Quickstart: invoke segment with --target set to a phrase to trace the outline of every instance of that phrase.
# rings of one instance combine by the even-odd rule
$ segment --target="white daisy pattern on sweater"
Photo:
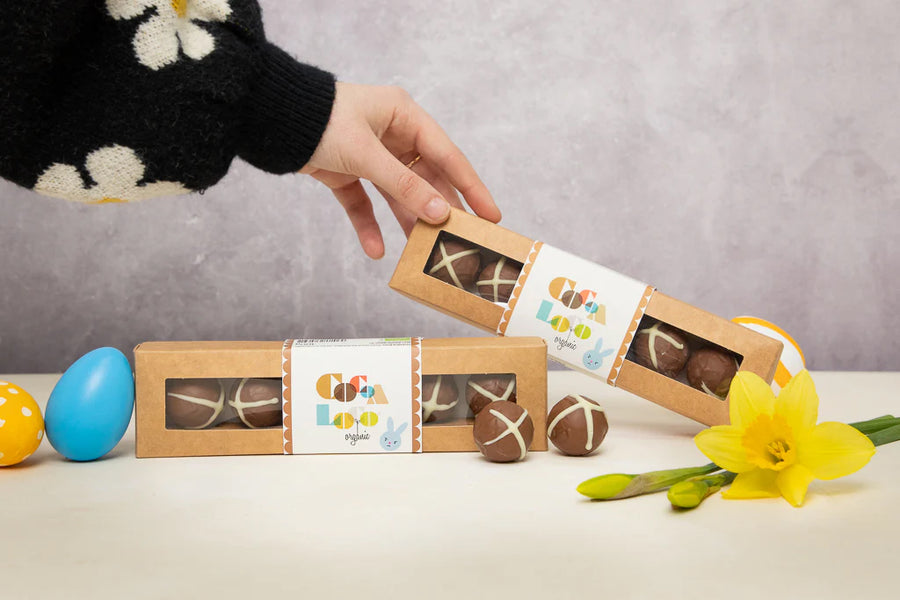
[[[153,7],[157,12],[138,27],[133,40],[134,51],[140,63],[153,70],[158,70],[179,61],[179,49],[190,59],[199,60],[210,54],[215,48],[215,37],[194,22],[224,22],[232,12],[227,0],[106,0],[107,11],[114,20],[129,20],[142,16],[147,9]]]
[[[89,204],[98,204],[137,201],[153,197],[183,194],[193,191],[177,182],[161,181],[138,184],[144,177],[146,167],[133,149],[118,145],[113,145],[98,149],[89,153],[86,158],[85,167],[95,185],[87,187],[75,166],[56,162],[43,172],[34,187],[34,191],[46,195]]]

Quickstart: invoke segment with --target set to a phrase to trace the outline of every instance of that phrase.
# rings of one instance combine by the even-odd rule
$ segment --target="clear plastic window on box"
[[[166,379],[166,428],[195,430],[217,428],[240,428],[257,429],[282,427],[282,383],[280,378],[196,378],[192,379]]]
[[[476,414],[489,404],[496,401],[505,401],[516,402],[516,375],[509,373],[485,373],[468,375],[452,374],[423,376],[422,395],[423,419],[425,426],[472,423]]]
[[[167,379],[166,384],[166,429],[194,430],[220,428],[234,429],[247,428],[253,429],[282,427],[282,393],[281,380],[276,378],[197,378],[191,379]],[[422,385],[422,417],[426,426],[471,423],[478,412],[492,401],[516,401],[516,375],[511,373],[482,373],[469,375],[424,375]],[[357,420],[364,426],[374,426],[373,416],[364,411],[359,414],[343,411],[334,419],[341,419],[335,426],[345,429],[353,426]],[[341,389],[342,394],[352,393],[350,389]],[[345,382],[344,387],[353,386]]]
[[[513,290],[522,268],[522,264],[498,253],[442,230],[438,236],[428,260],[422,269],[426,274],[458,288],[497,304],[506,305]]]
[[[733,377],[740,368],[743,359],[741,355],[669,324],[645,315],[639,325],[626,357],[629,361],[699,390],[711,396],[724,400],[727,396]]]

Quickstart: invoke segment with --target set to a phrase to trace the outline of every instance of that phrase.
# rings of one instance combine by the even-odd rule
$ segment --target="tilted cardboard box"
[[[664,294],[649,286],[454,208],[448,221],[437,227],[419,221],[413,229],[389,286],[413,299],[484,330],[500,335],[539,335],[547,341],[549,357],[707,425],[728,423],[728,400],[699,391],[687,384],[684,375],[674,379],[634,362],[628,351],[642,324],[660,322],[682,330],[697,344],[723,349],[734,356],[740,370],[751,371],[771,383],[782,349],[782,343]],[[485,300],[470,289],[463,289],[432,276],[432,255],[440,251],[443,264],[452,258],[445,254],[441,240],[460,240],[480,248],[490,258],[504,257],[523,266],[507,303]]]

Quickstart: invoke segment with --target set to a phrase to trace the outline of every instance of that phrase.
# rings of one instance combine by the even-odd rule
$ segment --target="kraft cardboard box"
[[[541,338],[527,337],[435,339],[401,338],[381,340],[297,340],[262,342],[147,342],[135,347],[136,417],[136,455],[140,457],[382,452],[477,451],[472,435],[473,414],[468,408],[466,396],[468,376],[495,376],[510,385],[506,392],[531,415],[536,430],[530,451],[546,451],[546,344]],[[455,387],[457,405],[448,411],[433,410],[435,421],[422,423],[438,394],[438,375],[446,399],[448,390]]]
[[[697,355],[697,361],[712,354],[734,362],[735,369],[753,372],[771,383],[782,349],[782,343],[657,291],[653,287],[454,208],[449,219],[438,227],[419,221],[413,229],[390,283],[393,289],[446,314],[501,336],[538,336],[546,339],[549,357],[709,426],[728,422],[728,397],[691,387],[686,365],[670,376],[638,363],[636,338],[647,336],[656,347],[658,337],[666,338],[663,332],[673,327],[683,336],[680,344]],[[471,275],[477,261],[477,274]]]

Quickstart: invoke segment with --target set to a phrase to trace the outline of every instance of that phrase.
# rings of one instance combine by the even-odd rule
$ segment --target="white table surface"
[[[64,461],[47,443],[22,467],[0,469],[0,598],[317,598],[652,598],[896,598],[900,531],[900,443],[882,447],[867,467],[852,476],[829,482],[813,482],[804,508],[795,509],[781,499],[734,501],[711,497],[698,510],[676,513],[662,494],[607,503],[588,502],[573,490],[581,480],[606,472],[637,472],[707,463],[691,442],[700,425],[578,373],[553,371],[549,382],[551,403],[569,393],[583,393],[606,407],[611,429],[599,453],[586,458],[565,457],[554,451],[530,454],[522,464],[494,465],[471,453],[377,456],[266,456],[135,460],[133,428],[107,459],[83,464]],[[814,373],[821,399],[820,420],[860,420],[888,413],[900,414],[900,373]],[[5,375],[0,378],[20,384],[43,405],[58,375]]]

